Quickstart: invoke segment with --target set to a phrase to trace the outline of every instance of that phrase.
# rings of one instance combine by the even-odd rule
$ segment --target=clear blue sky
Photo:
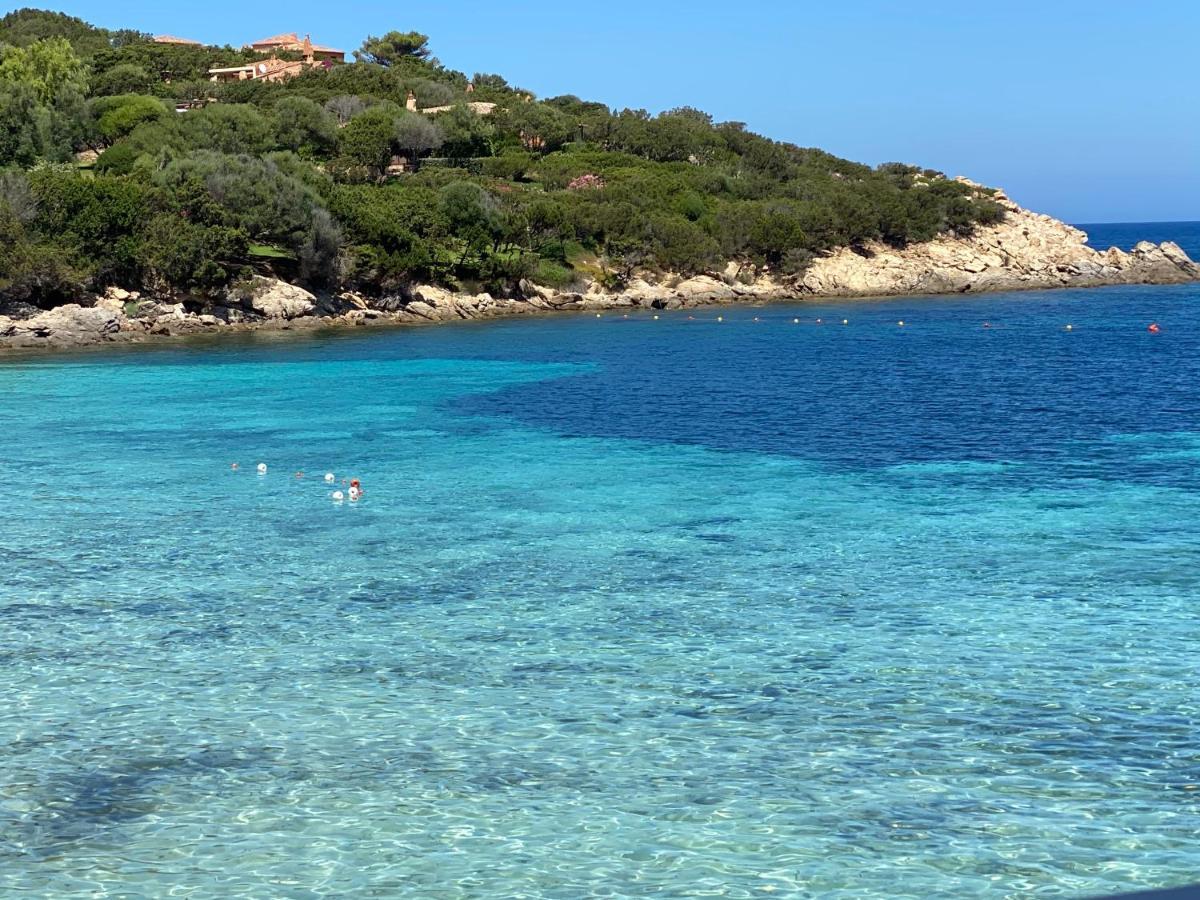
[[[923,2],[728,0],[614,0],[588,5],[551,0],[516,3],[438,0],[413,5],[375,0],[297,1],[277,5],[219,0],[176,5],[154,0],[63,0],[53,7],[108,27],[122,26],[235,45],[282,31],[310,32],[316,41],[353,51],[365,36],[393,29],[423,31],[443,64],[467,72],[496,72],[544,97],[568,93],[616,106],[660,110],[686,104],[702,108],[721,120],[744,120],[754,131],[872,164],[893,160],[917,163],[1004,187],[1018,202],[1075,222],[1200,220],[1200,117],[1196,113],[1200,4],[1193,0],[1154,0],[1144,3],[1075,0]]]

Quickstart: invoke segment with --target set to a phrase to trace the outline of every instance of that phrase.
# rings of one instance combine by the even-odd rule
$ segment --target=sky
[[[110,28],[127,27],[234,46],[281,32],[311,33],[314,41],[351,51],[369,34],[414,30],[430,35],[430,47],[443,64],[467,73],[494,72],[542,97],[571,94],[615,106],[659,111],[685,105],[704,109],[720,121],[741,121],[758,133],[868,163],[906,161],[1004,188],[1018,203],[1072,222],[1200,220],[1200,118],[1197,114],[1196,34],[1200,31],[1200,4],[1194,0],[1090,0],[1013,0],[938,2],[730,0],[613,0],[585,6],[560,0],[490,3],[462,0],[409,5],[375,0],[295,0],[283,5],[211,0],[183,5],[151,0],[61,0],[56,4],[27,0]]]

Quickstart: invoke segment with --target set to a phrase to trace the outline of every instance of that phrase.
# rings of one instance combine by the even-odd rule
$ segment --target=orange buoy
[[[1160,333],[1161,329],[1157,323],[1151,323],[1148,327],[1148,331],[1151,333],[1156,334]]]

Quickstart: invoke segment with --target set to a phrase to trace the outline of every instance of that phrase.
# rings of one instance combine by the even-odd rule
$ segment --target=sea
[[[0,897],[13,898],[1097,897],[1196,882],[1200,802],[1200,285],[1184,285],[570,315],[424,328],[241,337],[3,359],[0,380]],[[1088,226],[1094,246],[1173,238],[1200,258],[1200,223]]]

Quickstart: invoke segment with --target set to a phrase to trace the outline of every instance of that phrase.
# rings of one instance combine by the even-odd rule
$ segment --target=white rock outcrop
[[[1140,242],[1129,254],[1114,247],[1101,253],[1088,245],[1086,233],[1055,219],[1019,207],[1000,192],[994,197],[1007,211],[1003,223],[977,229],[973,236],[959,237],[944,235],[931,241],[899,249],[876,243],[857,250],[844,248],[816,260],[796,284],[802,293],[819,296],[861,296],[988,291],[1131,283],[1178,283],[1200,279],[1200,269],[1176,244]]]
[[[278,279],[255,276],[248,286],[231,292],[229,297],[235,304],[239,301],[248,309],[268,319],[290,320],[313,314],[316,307],[316,296],[306,290]]]

